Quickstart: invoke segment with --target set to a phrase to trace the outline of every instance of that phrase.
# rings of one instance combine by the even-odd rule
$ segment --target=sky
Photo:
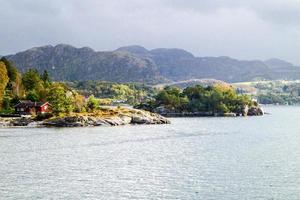
[[[158,48],[180,48],[188,50],[196,56],[228,56],[236,58],[249,60],[258,59],[281,58],[300,66],[300,16],[300,0],[294,0],[0,0],[0,56],[18,52],[33,47],[47,45],[55,45],[61,43],[68,44],[78,47],[87,46],[99,51],[106,50],[113,50],[121,46],[134,45],[140,45],[149,49]]]

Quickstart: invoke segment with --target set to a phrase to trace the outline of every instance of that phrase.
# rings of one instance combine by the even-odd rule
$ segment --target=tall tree
[[[94,111],[99,105],[99,101],[93,96],[95,95],[91,95],[88,99],[87,104],[87,109],[90,111]]]
[[[74,103],[73,94],[71,94],[69,90],[68,92],[66,88],[63,84],[57,83],[53,83],[55,84],[51,84],[48,95],[47,100],[51,103],[53,112],[55,114],[64,113],[68,113],[73,111],[74,109]]]
[[[5,58],[6,57],[2,57],[0,60],[1,61],[5,64],[7,70],[7,74],[9,78],[10,83],[11,82],[15,82],[17,77],[17,73],[18,73],[16,66]]]
[[[40,76],[37,70],[35,69],[29,69],[23,76],[22,81],[25,88],[25,89],[29,91],[34,90],[38,90],[42,89],[42,81]]]
[[[5,89],[9,81],[9,79],[7,71],[6,66],[3,62],[0,61],[0,107],[2,107],[2,105]]]
[[[47,70],[44,70],[44,71],[41,77],[44,82],[45,83],[49,83],[50,82],[50,78]]]

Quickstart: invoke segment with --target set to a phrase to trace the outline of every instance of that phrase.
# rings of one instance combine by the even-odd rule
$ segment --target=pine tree
[[[27,91],[35,90],[39,90],[43,87],[42,85],[42,81],[40,76],[37,70],[35,69],[30,69],[23,75],[22,80],[24,86]]]
[[[44,82],[45,83],[49,83],[50,81],[49,75],[47,70],[44,70],[44,71],[41,77]]]

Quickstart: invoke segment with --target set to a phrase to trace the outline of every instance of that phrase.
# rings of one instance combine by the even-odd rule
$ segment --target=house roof
[[[27,100],[23,100],[25,101],[21,101],[13,107],[18,108],[29,108],[36,107],[40,107],[46,104],[50,104],[47,102],[34,102]]]

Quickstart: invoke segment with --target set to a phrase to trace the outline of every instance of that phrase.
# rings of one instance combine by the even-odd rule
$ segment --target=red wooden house
[[[40,114],[49,113],[51,110],[51,105],[47,102],[39,102],[25,101],[21,101],[16,105],[14,106],[15,110],[16,113],[21,114]]]

